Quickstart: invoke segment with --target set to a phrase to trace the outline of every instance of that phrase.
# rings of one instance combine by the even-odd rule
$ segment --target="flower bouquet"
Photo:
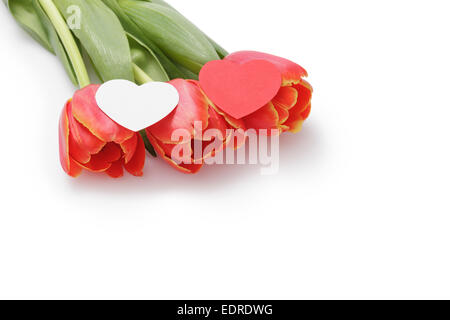
[[[163,0],[3,0],[17,22],[40,44],[58,57],[72,82],[79,88],[64,106],[59,125],[60,158],[63,170],[74,178],[84,170],[106,174],[115,178],[123,176],[125,170],[136,176],[142,176],[147,151],[154,156],[158,156],[180,172],[197,173],[208,160],[226,148],[241,148],[247,140],[246,131],[251,130],[268,136],[300,131],[311,110],[312,87],[306,82],[307,72],[298,64],[273,55],[251,51],[242,51],[230,54]],[[107,84],[119,80],[141,85],[162,82],[177,90],[176,103],[161,117],[148,122],[144,127],[131,127],[125,125],[106,110],[99,101],[99,94]],[[138,108],[158,108],[166,103],[149,96]],[[101,83],[92,83],[86,67],[91,65]],[[124,103],[121,113],[130,112],[135,106]],[[211,149],[211,129],[215,132],[215,147]],[[179,135],[174,140],[174,132],[184,131],[182,140]]]

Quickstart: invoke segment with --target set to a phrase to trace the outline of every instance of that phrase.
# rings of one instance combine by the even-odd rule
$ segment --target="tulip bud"
[[[100,85],[90,85],[74,93],[74,97],[66,103],[61,116],[59,128],[60,158],[62,167],[66,173],[73,177],[77,177],[84,170],[99,173],[105,173],[114,178],[120,178],[123,174],[124,168],[131,174],[135,176],[142,176],[145,162],[145,147],[144,142],[140,135],[121,126],[112,120],[97,106],[95,95]]]
[[[309,117],[311,110],[311,102],[313,90],[312,86],[304,79],[309,74],[299,65],[286,59],[268,54],[251,51],[240,51],[227,56],[225,60],[234,62],[239,64],[243,64],[255,60],[264,60],[273,63],[279,70],[282,76],[282,85],[278,93],[270,102],[260,109],[242,119],[247,129],[266,130],[278,130],[280,133],[288,131],[295,133],[300,131],[305,120]]]
[[[177,170],[184,173],[191,174],[197,173],[202,167],[207,159],[214,157],[216,152],[220,151],[227,145],[231,138],[228,129],[240,129],[244,125],[240,122],[232,119],[215,110],[215,107],[201,89],[198,81],[180,79],[176,79],[169,82],[180,92],[180,101],[176,108],[166,117],[157,123],[147,128],[146,133],[157,154],[166,162]],[[219,134],[214,138],[220,147],[213,142],[212,144],[210,138],[204,134],[208,131],[214,131]],[[180,142],[177,135],[180,131],[185,134]],[[210,149],[211,145],[217,148]]]
[[[160,4],[144,1],[120,0],[117,2],[132,21],[138,26],[147,37],[151,40],[170,58],[176,63],[192,72],[197,74],[204,64],[212,60],[216,60],[220,59],[214,47],[205,35],[201,31],[174,9]]]

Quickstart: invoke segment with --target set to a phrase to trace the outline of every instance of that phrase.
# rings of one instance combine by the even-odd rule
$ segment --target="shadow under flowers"
[[[302,132],[295,134],[286,133],[280,137],[279,172],[274,175],[262,176],[261,171],[262,165],[252,165],[248,164],[242,165],[221,165],[217,164],[211,165],[205,165],[197,175],[186,175],[175,170],[161,159],[148,157],[143,177],[137,178],[127,174],[122,178],[115,180],[105,175],[85,172],[77,179],[68,179],[68,183],[73,191],[79,193],[90,193],[124,196],[131,194],[141,194],[151,198],[159,194],[164,194],[172,192],[185,192],[192,193],[213,191],[225,191],[232,186],[238,185],[243,180],[264,180],[269,181],[279,175],[301,174],[304,170],[308,172],[319,166],[323,155],[320,132],[313,124],[306,124]]]

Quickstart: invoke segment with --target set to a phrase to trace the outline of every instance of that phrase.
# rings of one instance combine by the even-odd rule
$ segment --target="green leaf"
[[[175,10],[163,5],[144,1],[119,0],[118,2],[124,11],[137,25],[143,32],[146,37],[150,39],[169,57],[176,63],[197,74],[204,64],[212,60],[216,60],[220,59],[214,48],[202,32]]]
[[[132,81],[134,80],[130,50],[126,34],[119,20],[113,12],[100,0],[54,0],[56,5],[67,20],[74,17],[68,8],[75,5],[79,8],[81,21],[80,28],[76,28],[72,30],[87,52],[100,76],[101,80],[105,82],[114,79],[124,79]]]
[[[210,42],[212,44],[220,58],[222,59],[229,55],[229,53],[222,47],[218,44],[212,39],[209,37],[205,35]]]
[[[185,76],[184,78],[186,79],[199,80],[199,77],[198,73],[195,73],[180,65],[176,65],[176,66]]]
[[[50,20],[40,5],[38,0],[32,0],[35,11],[43,25],[47,36],[56,54],[61,61],[70,79],[74,85],[78,85],[78,81],[73,67],[68,56],[54,27]]]
[[[9,9],[11,13],[15,19],[19,24],[24,29],[37,41],[44,47],[51,52],[55,53],[52,47],[51,42],[48,36],[44,26],[33,4],[33,0],[3,0]]]
[[[228,55],[229,53],[222,47],[204,33],[205,36],[214,48],[221,59],[222,59]],[[176,10],[176,9],[166,2],[162,0],[141,0],[144,1],[151,2],[165,6],[174,10]]]
[[[108,6],[116,15],[119,19],[125,31],[133,35],[134,37],[142,40],[145,37],[143,33],[139,28],[125,13],[117,2],[117,0],[102,0],[104,4]]]
[[[170,80],[167,74],[159,61],[156,57],[154,53],[144,44],[129,34],[128,37],[131,53],[132,61],[155,81],[165,82]]]
[[[168,75],[170,79],[181,78],[188,78],[188,75],[181,71],[162,51],[156,44],[145,36],[143,32],[123,10],[117,2],[117,0],[102,0],[116,15],[119,19],[122,25],[126,32],[130,34],[136,39],[147,46],[151,50],[165,70]]]

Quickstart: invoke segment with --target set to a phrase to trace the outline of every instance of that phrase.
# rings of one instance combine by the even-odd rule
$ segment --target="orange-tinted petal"
[[[203,94],[208,103],[209,107],[209,108],[213,108],[219,115],[223,117],[226,122],[234,128],[240,128],[244,129],[244,121],[241,119],[236,119],[232,117],[226,113],[214,104],[207,96],[203,91],[201,88],[199,81],[191,80],[190,81],[191,83],[195,84],[198,88]]]
[[[224,59],[236,62],[242,64],[254,60],[263,60],[268,61],[272,63],[278,68],[282,75],[283,79],[283,87],[291,84],[296,83],[302,78],[307,76],[307,71],[297,64],[289,60],[283,58],[268,54],[259,52],[251,51],[241,51],[229,55]]]
[[[211,129],[219,130],[224,140],[226,136],[227,124],[223,117],[218,114],[213,108],[209,108],[208,112],[209,116],[208,123],[208,127],[203,130],[205,131]]]
[[[195,174],[199,172],[203,166],[203,164],[181,164],[181,165],[176,167],[177,169],[178,170],[188,174]]]
[[[82,167],[90,171],[95,172],[104,172],[110,168],[113,162],[118,161],[122,156],[122,152],[120,147],[115,143],[110,142],[106,144],[104,148],[98,153],[94,155],[92,155],[90,161],[87,163],[79,163]]]
[[[98,159],[105,162],[109,162],[111,163],[121,159],[122,155],[122,150],[118,144],[109,141],[101,151],[99,154],[95,155]]]
[[[279,118],[279,124],[283,124],[288,120],[289,116],[289,111],[286,109],[282,107],[277,106],[279,105],[274,104],[274,106],[278,114]]]
[[[106,142],[101,140],[95,136],[84,126],[80,123],[73,117],[72,110],[72,104],[68,109],[68,114],[69,126],[71,137],[71,145],[78,150],[73,150],[73,152],[77,154],[76,160],[80,162],[84,163],[88,162],[90,158],[90,154],[95,154],[99,152],[105,146]]]
[[[303,127],[304,120],[300,119],[296,120],[291,123],[288,131],[292,132],[293,133],[297,133],[301,131]]]
[[[255,112],[248,116],[244,118],[245,124],[247,129],[254,129],[256,130],[265,129],[270,131],[272,129],[279,129],[279,116],[277,111],[272,103],[268,103],[267,105]]]
[[[59,147],[60,161],[63,169],[69,176],[76,177],[81,174],[82,168],[70,157],[69,152],[69,131],[68,108],[71,102],[70,99],[66,104],[61,115],[59,126]]]
[[[302,112],[301,116],[305,121],[308,118],[311,112],[311,104],[309,104],[306,109]]]
[[[194,155],[194,159],[197,160],[202,161],[207,158],[214,156],[215,154],[223,149],[229,140],[227,129],[229,129],[229,125],[225,120],[214,108],[210,107],[209,110],[209,114],[208,127],[203,131],[202,154],[200,155]],[[211,150],[211,152],[205,152],[207,147],[211,145],[211,147],[207,150]],[[212,150],[212,143],[215,146]]]
[[[196,173],[202,168],[203,164],[178,164],[174,161],[172,160],[170,156],[167,156],[164,150],[161,146],[159,141],[153,136],[151,134],[147,134],[149,140],[153,146],[158,155],[171,166],[177,170],[184,173],[188,174],[192,174]]]
[[[70,170],[69,175],[73,177],[78,177],[82,172],[82,167],[78,165],[78,163],[71,158],[70,161]]]
[[[79,163],[77,162],[81,167],[92,172],[98,173],[103,172],[104,172],[110,168],[111,167],[111,163],[106,162],[102,161],[96,157],[94,155],[89,162],[85,164]]]
[[[125,163],[128,163],[133,156],[136,150],[136,145],[137,147],[139,133],[136,133],[133,137],[127,140],[120,145],[125,156]]]
[[[145,163],[145,145],[143,140],[141,136],[137,134],[137,142],[134,154],[130,161],[124,164],[126,170],[131,174],[135,176],[142,176],[143,174],[143,170]]]
[[[86,150],[80,147],[76,142],[73,136],[72,132],[70,132],[69,135],[69,152],[70,156],[78,162],[82,163],[86,163],[90,161],[91,157],[91,154]]]
[[[302,129],[304,121],[307,119],[311,111],[311,104],[309,104],[303,111],[298,114],[294,114],[292,115],[293,119],[295,116],[296,121],[292,121],[290,124],[289,131],[293,133],[298,133]]]
[[[115,142],[120,144],[129,139],[134,135],[134,132],[119,125],[108,117],[97,105],[95,96],[100,85],[91,85],[79,90],[74,95],[72,105],[72,113],[75,119],[87,128],[88,128],[91,133],[101,140],[107,142]]]
[[[75,120],[72,115],[70,107],[68,110],[69,127],[70,131],[69,138],[70,154],[77,162],[86,164],[85,163],[89,162],[91,158],[91,154],[95,154],[99,152],[104,147],[106,143],[102,141],[89,132],[89,130]]]
[[[232,128],[233,129],[228,135],[226,139],[226,143],[225,145],[230,148],[232,148],[236,150],[244,146],[246,142],[247,138],[246,132],[244,129],[240,129],[234,130],[236,129]]]
[[[168,144],[161,142],[158,143],[159,146],[163,151],[166,156],[171,158],[178,162],[183,162],[187,163],[191,161],[193,156],[193,151],[191,146],[191,142],[192,140],[189,141],[184,143],[172,144]],[[174,148],[178,148],[182,151],[187,150],[189,150],[189,152],[185,154],[184,152],[181,154],[172,154]]]
[[[210,103],[210,107],[214,109],[219,115],[223,116],[226,122],[232,127],[238,129],[245,129],[245,123],[243,119],[236,119],[226,113],[218,107],[216,106],[211,102]]]
[[[79,144],[82,144],[84,139],[81,138],[78,128],[74,124],[78,122],[73,118],[71,111],[71,102],[67,106],[67,116],[69,128],[69,135],[68,139],[69,147],[69,155],[77,161],[83,163],[89,162],[91,154],[89,150]],[[101,150],[102,145],[101,147],[97,150]],[[95,136],[94,138],[98,140]],[[97,151],[93,153],[97,153]]]
[[[310,112],[311,104],[312,92],[312,88],[309,83],[304,80],[302,80],[299,84],[295,85],[295,87],[299,94],[297,103],[294,107],[289,110],[289,115],[290,113],[288,120],[283,124],[290,128],[290,131],[295,133],[300,131],[302,127],[303,122],[308,116]]]
[[[272,101],[276,108],[277,107],[281,107],[287,110],[291,109],[293,107],[297,104],[298,96],[298,91],[293,87],[289,86],[287,87],[281,87],[277,95],[276,96]]]
[[[200,121],[204,129],[207,125],[208,121],[208,101],[202,92],[194,82],[181,79],[176,79],[169,82],[171,84],[179,91],[180,99],[178,106],[173,110],[171,114],[159,122],[148,129],[155,138],[166,143],[175,143],[172,139],[173,132],[178,129],[186,129],[193,137],[194,133],[194,125],[196,121]]]
[[[121,159],[112,163],[110,167],[106,172],[110,177],[114,178],[118,178],[122,177],[124,173],[123,166],[123,159]]]
[[[70,172],[69,148],[69,127],[67,111],[67,105],[70,104],[70,100],[65,106],[63,110],[60,118],[59,127],[59,147],[60,159],[61,165],[65,172],[68,173]]]

